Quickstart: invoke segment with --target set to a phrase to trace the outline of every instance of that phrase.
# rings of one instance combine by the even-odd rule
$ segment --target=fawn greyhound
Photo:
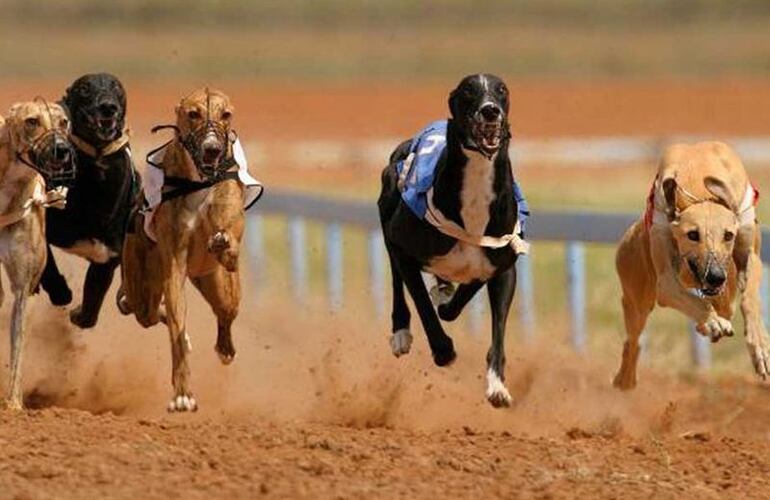
[[[750,183],[741,160],[728,145],[718,142],[671,145],[663,155],[648,200],[645,215],[630,227],[621,240],[617,253],[616,264],[622,287],[622,300],[627,337],[624,347],[621,367],[614,380],[614,386],[629,390],[636,386],[636,367],[639,354],[639,337],[654,306],[674,307],[696,322],[698,332],[717,342],[721,337],[733,335],[732,319],[736,294],[741,291],[740,307],[744,319],[747,349],[757,374],[765,379],[770,371],[770,347],[762,319],[759,293],[762,269],[760,257],[761,234],[754,210],[759,194]]]
[[[68,139],[70,124],[63,107],[39,98],[33,101],[12,105],[6,121],[0,120],[0,261],[6,271],[14,297],[10,326],[11,345],[10,358],[10,383],[7,406],[13,409],[23,408],[21,380],[22,355],[25,330],[25,311],[28,299],[36,290],[47,259],[45,231],[45,206],[63,208],[66,201],[66,187],[75,177],[74,151]],[[3,295],[0,286],[0,303]]]

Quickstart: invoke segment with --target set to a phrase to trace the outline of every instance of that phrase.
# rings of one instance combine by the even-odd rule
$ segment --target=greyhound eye
[[[498,85],[497,90],[498,93],[504,96],[508,94],[508,90],[506,86],[502,83]]]
[[[733,232],[729,231],[726,231],[724,235],[724,240],[727,242],[729,242],[733,240],[735,236]]]
[[[38,118],[33,117],[29,117],[24,120],[26,126],[31,128],[36,127],[40,125],[40,122]]]
[[[69,121],[66,119],[62,119],[59,124],[61,128],[67,128],[69,124]]]
[[[698,231],[696,230],[691,230],[686,233],[688,239],[692,241],[696,242],[700,241],[700,235]]]
[[[224,120],[228,120],[232,117],[232,113],[229,111],[224,111],[223,113],[222,111],[221,118]]]
[[[192,120],[197,120],[201,118],[201,114],[199,111],[195,110],[189,110],[187,114],[188,118]]]

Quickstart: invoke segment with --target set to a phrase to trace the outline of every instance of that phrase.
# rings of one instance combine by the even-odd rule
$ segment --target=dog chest
[[[459,198],[461,203],[460,214],[466,231],[475,235],[483,235],[488,224],[490,215],[489,208],[496,196],[493,189],[494,173],[494,158],[488,159],[480,154],[470,151],[465,151],[469,159],[463,173],[463,182]],[[495,268],[488,259],[483,248],[462,242],[457,242],[447,254],[431,259],[427,267],[428,271],[446,280],[463,283],[478,280],[486,281],[493,275]]]

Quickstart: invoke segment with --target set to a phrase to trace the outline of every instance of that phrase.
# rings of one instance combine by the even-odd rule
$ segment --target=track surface
[[[193,343],[193,386],[203,407],[198,414],[169,416],[163,412],[170,393],[167,333],[159,327],[144,331],[129,318],[118,317],[110,300],[96,330],[85,332],[69,327],[65,311],[52,308],[40,297],[34,304],[24,365],[28,404],[39,409],[17,414],[0,409],[0,498],[167,497],[360,497],[515,496],[550,498],[573,497],[767,497],[770,468],[770,391],[749,377],[747,369],[719,379],[694,379],[642,370],[639,389],[623,395],[608,387],[621,348],[582,359],[566,351],[558,329],[543,328],[537,344],[523,347],[512,340],[508,348],[508,383],[517,404],[499,412],[485,404],[483,373],[487,339],[469,337],[458,324],[451,327],[460,354],[457,363],[447,370],[432,367],[419,326],[415,326],[415,350],[405,359],[394,360],[387,349],[387,324],[373,322],[364,303],[333,315],[313,302],[304,308],[292,304],[282,283],[269,283],[269,293],[248,294],[235,328],[238,357],[233,366],[221,367],[213,351],[216,325],[206,306],[191,293],[190,324]],[[770,132],[768,82],[730,82],[722,84],[521,84],[514,102],[516,128],[529,135],[703,132],[757,134]],[[317,89],[281,88],[234,84],[243,132],[268,137],[378,136],[407,134],[444,110],[443,88],[389,89],[367,88],[337,89],[336,94]],[[135,130],[168,120],[173,103],[190,85],[175,88],[129,83]],[[63,258],[67,276],[80,286],[83,265]],[[0,85],[3,102],[19,97],[24,88]],[[384,118],[366,129],[358,111]],[[66,82],[46,82],[43,88],[63,88]],[[0,371],[0,384],[5,387],[7,367]],[[0,321],[7,321],[7,303]]]

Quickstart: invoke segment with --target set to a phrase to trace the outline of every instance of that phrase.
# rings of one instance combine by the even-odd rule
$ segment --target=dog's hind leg
[[[652,270],[649,254],[646,250],[647,241],[638,233],[628,233],[619,246],[616,259],[616,265],[622,288],[622,302],[626,334],[622,357],[621,366],[613,381],[614,386],[623,390],[630,390],[636,386],[636,378],[637,364],[640,351],[639,338],[645,326],[647,319],[655,304],[655,276]]]
[[[516,285],[516,273],[515,266],[511,266],[509,269],[495,276],[488,282],[487,286],[492,317],[492,341],[487,356],[487,382],[486,399],[495,407],[505,407],[510,406],[512,399],[508,390],[504,384],[506,359],[504,341],[507,320]]]
[[[23,407],[21,382],[22,378],[21,370],[25,329],[25,312],[28,295],[28,291],[23,288],[13,290],[15,296],[11,319],[10,372],[9,392],[7,405],[10,409],[21,410]]]
[[[112,282],[115,271],[120,263],[120,259],[114,258],[105,263],[91,263],[86,274],[83,291],[83,296],[82,303],[70,313],[70,319],[72,323],[81,328],[91,328],[96,324],[104,298]]]
[[[397,357],[409,353],[413,339],[409,328],[411,316],[405,296],[404,289],[404,283],[397,265],[394,254],[389,245],[386,245],[388,252],[391,269],[393,293],[392,298],[392,312],[391,316],[392,324],[392,335],[390,341],[392,353]]]
[[[441,304],[437,307],[437,311],[440,318],[445,321],[453,321],[459,316],[463,309],[467,304],[475,295],[484,283],[480,281],[475,281],[468,284],[461,284],[454,293],[449,301],[445,304]]]
[[[237,315],[241,296],[239,272],[230,272],[219,266],[213,273],[192,279],[193,283],[211,307],[217,318],[217,338],[215,349],[222,363],[228,366],[234,359],[236,354],[231,335],[231,326]]]
[[[770,374],[770,344],[761,313],[760,286],[763,269],[759,253],[761,246],[761,234],[755,225],[754,245],[746,258],[746,267],[745,280],[739,280],[739,284],[744,284],[740,305],[742,314],[744,318],[746,343],[749,354],[756,373],[765,380]]]
[[[56,306],[65,306],[71,303],[73,296],[64,276],[60,273],[53,254],[51,246],[47,244],[47,260],[45,268],[41,277],[40,283],[43,289],[48,293],[51,303]]]
[[[421,266],[417,261],[394,248],[390,248],[389,251],[398,271],[412,298],[416,307],[429,342],[435,364],[439,366],[447,366],[455,360],[456,356],[452,340],[444,331],[432,303],[421,274]]]

